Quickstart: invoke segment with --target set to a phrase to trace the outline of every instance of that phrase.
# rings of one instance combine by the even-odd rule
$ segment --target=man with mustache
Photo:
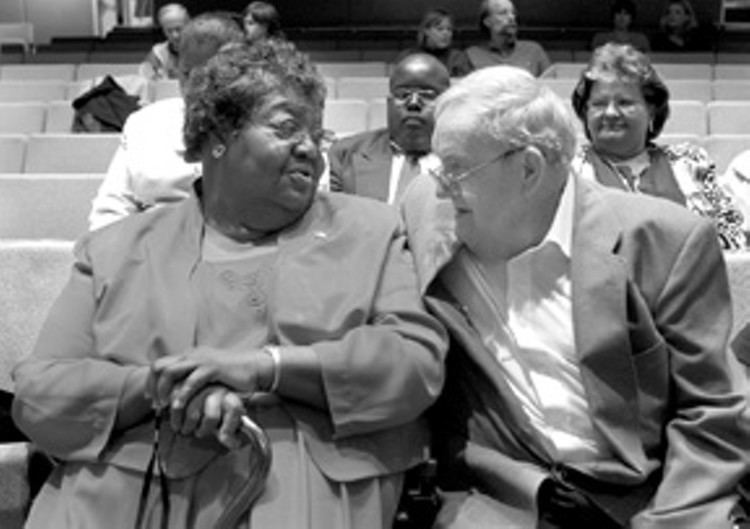
[[[431,153],[430,142],[434,124],[432,112],[434,100],[451,85],[449,73],[442,63],[430,55],[418,53],[406,57],[397,64],[390,78],[390,94],[388,98],[387,127],[358,134],[341,140],[333,144],[328,154],[331,190],[366,196],[394,204],[415,176],[438,162]]]
[[[541,45],[536,42],[528,40],[518,40],[517,35],[518,30],[516,8],[511,0],[483,0],[480,8],[479,25],[480,32],[488,39],[486,43],[469,47],[466,52],[474,69],[497,65],[510,65],[523,68],[538,77],[551,65],[550,60]]]

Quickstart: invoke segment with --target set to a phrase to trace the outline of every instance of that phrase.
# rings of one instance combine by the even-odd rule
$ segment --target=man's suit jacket
[[[391,168],[393,157],[390,137],[387,129],[383,128],[358,134],[341,140],[333,144],[328,153],[331,191],[342,191],[347,193],[370,197],[383,201],[387,201],[388,197]]]
[[[445,205],[434,199],[434,183],[421,178],[404,197],[403,212],[428,307],[444,322],[454,340],[448,358],[446,387],[434,414],[438,455],[451,476],[465,476],[464,486],[477,486],[502,501],[508,479],[534,468],[553,473],[589,476],[614,487],[596,500],[616,518],[632,521],[632,528],[729,528],[727,515],[736,498],[733,487],[748,470],[750,446],[744,382],[730,372],[732,362],[726,345],[731,325],[730,293],[722,255],[711,223],[666,200],[625,193],[577,178],[571,269],[574,335],[589,407],[594,421],[614,456],[609,460],[562,467],[531,449],[526,441],[533,432],[517,431],[503,421],[509,415],[499,399],[505,383],[500,370],[441,280],[440,269],[457,249]]]

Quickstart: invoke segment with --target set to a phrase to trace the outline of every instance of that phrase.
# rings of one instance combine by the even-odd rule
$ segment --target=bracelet
[[[267,352],[271,357],[273,364],[273,374],[270,386],[266,391],[269,393],[274,393],[278,388],[280,382],[281,370],[281,358],[279,346],[268,345],[263,347],[263,351]]]

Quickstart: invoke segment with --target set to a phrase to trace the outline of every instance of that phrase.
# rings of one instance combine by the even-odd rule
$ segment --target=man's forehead
[[[428,87],[443,91],[449,84],[449,78],[439,65],[428,61],[418,60],[413,60],[400,65],[391,78],[391,88],[404,87]]]
[[[514,4],[509,0],[490,0],[488,7],[490,12],[507,11],[515,11]]]

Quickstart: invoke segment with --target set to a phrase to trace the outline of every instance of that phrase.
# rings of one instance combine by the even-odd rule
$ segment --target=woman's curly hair
[[[316,123],[320,123],[326,95],[326,87],[323,79],[306,55],[298,51],[293,43],[280,39],[268,39],[254,44],[232,43],[223,48],[203,66],[193,71],[184,87],[185,108],[184,137],[186,161],[192,162],[199,161],[203,150],[212,135],[224,140],[254,119],[256,111],[273,95],[292,93],[308,107]]]
[[[646,142],[651,142],[660,134],[669,115],[669,90],[656,71],[647,56],[630,45],[624,44],[607,43],[595,50],[589,63],[582,73],[572,95],[572,105],[576,114],[583,124],[586,136],[590,138],[590,134],[586,125],[586,115],[587,107],[593,86],[598,81],[622,80],[635,83],[639,86],[645,101],[652,111],[652,122],[647,134]]]

